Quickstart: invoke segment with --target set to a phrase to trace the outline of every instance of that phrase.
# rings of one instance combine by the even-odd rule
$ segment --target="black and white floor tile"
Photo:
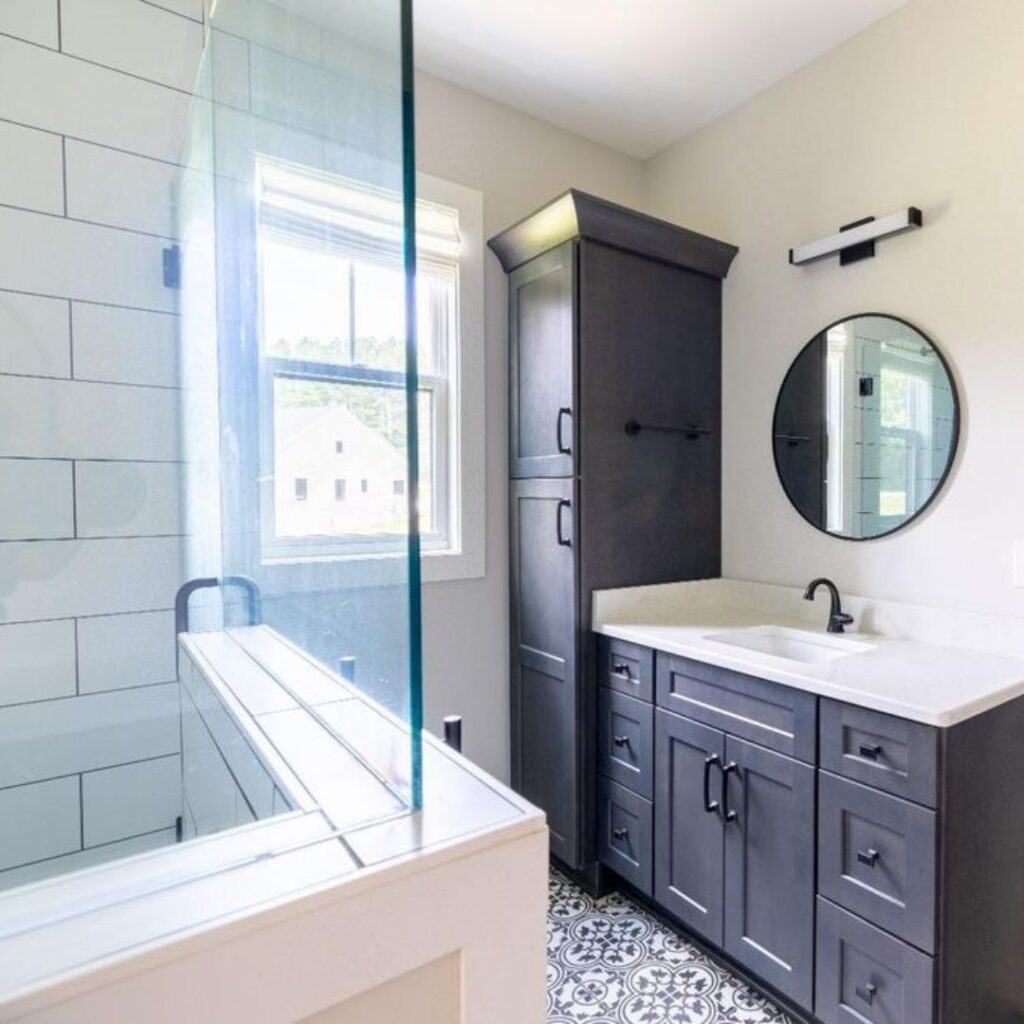
[[[693,946],[618,893],[596,901],[564,877],[553,873],[550,880],[548,942],[548,1024],[793,1024],[791,1019]]]

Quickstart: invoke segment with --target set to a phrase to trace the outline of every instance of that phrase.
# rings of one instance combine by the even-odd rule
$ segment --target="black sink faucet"
[[[852,616],[842,611],[840,595],[837,587],[832,581],[826,578],[817,578],[808,585],[803,596],[806,601],[813,601],[817,590],[822,586],[826,587],[829,591],[831,604],[827,629],[828,633],[844,633],[846,626],[851,625],[854,621]]]

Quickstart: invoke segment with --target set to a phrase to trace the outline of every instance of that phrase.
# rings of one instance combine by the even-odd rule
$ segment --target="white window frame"
[[[431,392],[436,419],[433,431],[436,450],[448,454],[435,469],[435,493],[447,495],[447,501],[437,500],[434,511],[442,536],[421,534],[421,572],[424,582],[481,577],[485,574],[485,383],[483,281],[483,205],[480,191],[426,175],[417,175],[417,199],[457,210],[461,245],[456,286],[456,329],[441,376],[419,376],[418,387]],[[269,470],[271,475],[261,483],[260,522],[262,560],[267,564],[287,562],[376,561],[407,556],[405,548],[395,551],[392,538],[353,543],[351,538],[277,538],[274,529],[273,457],[273,380],[283,377],[318,380],[327,383],[369,383],[384,372],[331,364],[306,364],[265,354],[262,339],[262,309],[260,319],[261,392],[259,396],[262,474]]]

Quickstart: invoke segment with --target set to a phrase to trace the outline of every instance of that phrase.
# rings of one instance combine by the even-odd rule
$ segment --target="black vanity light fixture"
[[[801,266],[839,253],[841,266],[875,256],[875,241],[924,226],[922,211],[914,206],[896,213],[880,218],[869,217],[842,227],[837,234],[805,244],[789,251],[789,263]]]

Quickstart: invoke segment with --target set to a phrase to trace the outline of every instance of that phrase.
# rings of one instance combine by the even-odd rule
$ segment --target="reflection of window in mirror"
[[[830,329],[827,336],[826,379],[826,428],[827,444],[826,467],[826,530],[842,532],[846,525],[846,512],[844,505],[849,468],[844,465],[846,423],[845,418],[847,384],[846,380],[848,339],[844,327]]]

